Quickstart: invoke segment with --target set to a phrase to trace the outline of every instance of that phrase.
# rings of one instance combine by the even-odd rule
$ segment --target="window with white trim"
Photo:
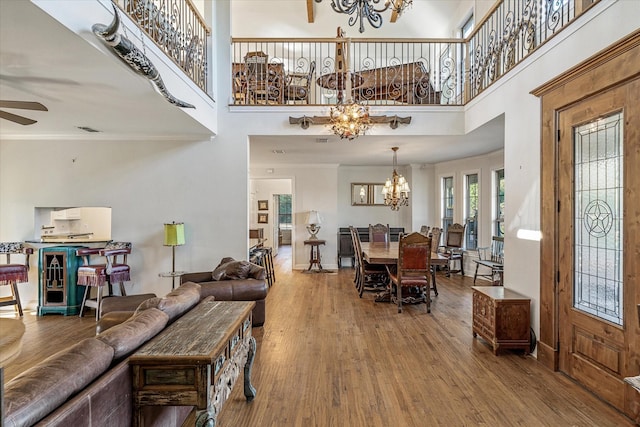
[[[505,196],[505,182],[504,169],[499,169],[494,172],[494,206],[493,235],[501,237],[504,236],[504,218]]]
[[[479,179],[477,173],[465,175],[464,201],[465,215],[465,221],[466,225],[465,232],[465,246],[467,250],[477,248],[478,230]]]
[[[454,181],[452,176],[447,177],[443,177],[441,182],[442,188],[441,190],[442,198],[441,208],[442,234],[446,235],[449,226],[453,223],[454,203],[454,195],[453,191]]]

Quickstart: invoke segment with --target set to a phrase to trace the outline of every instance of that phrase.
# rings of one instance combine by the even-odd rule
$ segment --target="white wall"
[[[171,270],[171,251],[162,245],[163,223],[176,220],[185,222],[186,245],[176,248],[176,269],[190,271],[212,270],[223,256],[246,257],[247,225],[246,169],[235,165],[246,164],[246,144],[225,143],[221,139],[214,142],[186,143],[113,141],[89,144],[69,141],[3,141],[0,145],[0,191],[2,195],[0,209],[2,240],[26,240],[34,236],[34,207],[39,206],[110,206],[112,210],[112,239],[133,242],[133,250],[129,260],[132,267],[132,281],[127,287],[129,293],[153,292],[164,294],[171,289],[171,280],[158,278],[158,273]],[[37,268],[31,268],[29,285],[20,285],[22,300],[28,307],[37,301]]]

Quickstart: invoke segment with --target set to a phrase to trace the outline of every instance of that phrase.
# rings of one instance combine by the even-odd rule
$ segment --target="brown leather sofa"
[[[162,298],[146,299],[127,320],[51,356],[4,384],[4,399],[3,422],[6,427],[39,425],[54,426],[130,426],[132,422],[133,407],[132,402],[132,375],[128,363],[128,357],[137,349],[160,332],[169,324],[199,303],[201,299],[200,286],[194,283],[189,283],[179,287]],[[193,408],[175,406],[171,407],[153,407],[145,409],[145,419],[150,426],[180,426]]]
[[[254,312],[254,326],[263,324],[265,317],[264,305],[267,292],[264,268],[247,262],[225,258],[213,272],[195,273],[186,276],[196,280],[201,280],[201,284],[186,281],[161,299],[153,294],[105,298],[101,307],[103,315],[97,325],[97,334],[53,355],[4,384],[4,408],[2,419],[6,427],[39,425],[54,426],[74,426],[89,425],[93,427],[130,426],[132,422],[132,375],[128,363],[128,356],[205,298],[228,300],[256,301]],[[189,415],[192,407],[146,407],[144,416],[148,426],[180,426]]]
[[[188,273],[181,276],[181,283],[194,282],[201,286],[202,297],[214,296],[217,301],[256,301],[252,314],[254,327],[263,325],[266,319],[265,302],[268,291],[268,286],[266,282],[266,272],[263,267],[246,261],[237,261],[228,257],[222,259],[218,266],[212,271]]]

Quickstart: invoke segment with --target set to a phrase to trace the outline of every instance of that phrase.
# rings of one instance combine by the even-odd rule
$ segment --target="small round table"
[[[337,99],[339,103],[343,102],[344,96],[343,91],[347,90],[347,73],[341,72],[331,73],[320,76],[317,80],[317,84],[323,88],[337,91]],[[362,84],[364,79],[358,73],[351,73],[351,85],[353,90]],[[351,96],[351,93],[346,96]]]
[[[319,267],[319,270],[323,270],[321,263],[320,246],[325,244],[326,242],[325,240],[315,239],[304,240],[304,244],[310,246],[310,263],[309,267],[306,271],[310,271],[315,264]]]
[[[172,279],[172,289],[175,289],[175,279],[176,277],[180,277],[188,272],[184,271],[173,271],[171,272],[163,272],[159,273],[159,277],[171,277]]]

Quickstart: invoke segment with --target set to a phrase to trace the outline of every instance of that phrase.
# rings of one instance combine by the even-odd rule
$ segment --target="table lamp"
[[[317,240],[317,234],[321,228],[319,224],[321,223],[321,219],[319,214],[316,210],[312,210],[308,212],[307,217],[305,223],[307,224],[306,228],[310,234],[309,240]]]
[[[172,246],[172,268],[171,275],[173,279],[173,288],[175,288],[175,246],[185,245],[184,223],[178,223],[174,222],[164,224],[164,246]]]

